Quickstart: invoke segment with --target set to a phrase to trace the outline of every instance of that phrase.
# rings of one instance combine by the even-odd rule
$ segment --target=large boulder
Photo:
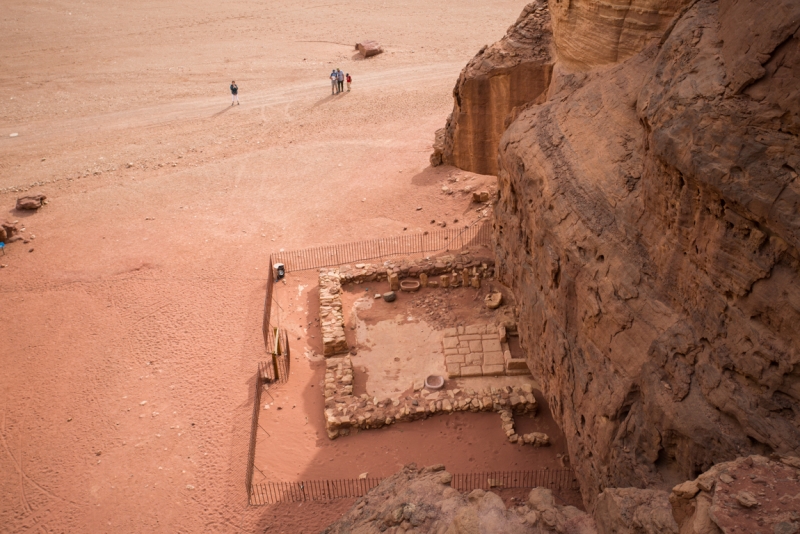
[[[18,229],[16,224],[6,221],[1,223],[0,224],[0,242],[6,243],[18,233]]]
[[[34,195],[24,196],[17,199],[16,206],[16,210],[36,210],[42,207],[46,199],[46,195],[40,194]]]
[[[678,17],[655,43],[621,63],[588,72],[574,72],[557,63],[548,101],[524,108],[499,141],[499,199],[494,208],[498,276],[519,298],[518,329],[528,363],[569,443],[570,457],[589,507],[608,486],[665,488],[742,454],[800,454],[800,311],[800,183],[800,114],[800,3],[790,0],[770,1],[699,0],[684,11],[685,1],[660,2]]]
[[[365,58],[380,54],[384,51],[381,46],[377,41],[371,40],[366,40],[360,42],[355,45],[356,50]]]
[[[554,59],[548,4],[543,0],[538,0],[525,7],[518,19],[502,40],[481,50],[462,71],[454,89],[454,109],[447,122],[441,148],[435,146],[432,161],[438,161],[480,174],[497,174],[497,146],[511,116],[517,108],[533,102],[543,102],[550,83]]]

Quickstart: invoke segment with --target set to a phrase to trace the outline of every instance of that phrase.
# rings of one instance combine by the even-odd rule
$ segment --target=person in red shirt
[[[350,92],[351,83],[352,79],[348,72],[346,75],[347,91]]]

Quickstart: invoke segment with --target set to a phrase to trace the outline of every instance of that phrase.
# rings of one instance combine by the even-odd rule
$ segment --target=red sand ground
[[[254,370],[263,353],[260,329],[266,264],[270,251],[429,229],[429,219],[474,218],[463,196],[442,196],[440,188],[451,169],[428,169],[430,142],[451,109],[451,90],[460,69],[481,46],[499,38],[524,5],[509,0],[383,3],[352,0],[331,4],[308,2],[100,2],[62,3],[8,0],[0,24],[0,216],[24,223],[29,244],[11,243],[0,262],[0,380],[0,522],[7,531],[104,532],[262,531],[313,532],[337,517],[348,502],[247,508],[244,480]],[[47,194],[52,202],[36,214],[13,211],[16,196],[33,184],[31,192]],[[335,66],[353,74],[353,92],[331,98],[327,74]],[[361,38],[378,38],[388,52],[364,62],[354,57],[352,43]],[[243,105],[230,108],[227,86],[235,78]]]

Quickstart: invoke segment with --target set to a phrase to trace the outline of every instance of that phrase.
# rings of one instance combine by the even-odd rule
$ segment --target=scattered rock
[[[486,202],[489,201],[490,197],[489,193],[485,191],[482,191],[478,192],[474,192],[472,198],[473,202],[478,203]]]
[[[499,308],[502,303],[503,298],[502,293],[495,291],[487,294],[484,300],[486,307],[490,309],[495,309]]]
[[[46,195],[40,194],[35,195],[31,195],[18,198],[16,204],[16,209],[21,210],[36,210],[42,207],[46,199]]]
[[[379,54],[383,52],[382,48],[378,42],[373,40],[366,40],[360,42],[355,45],[356,50],[361,54],[363,58],[368,58]]]
[[[382,296],[385,302],[392,302],[396,300],[396,294],[394,291],[385,292]]]

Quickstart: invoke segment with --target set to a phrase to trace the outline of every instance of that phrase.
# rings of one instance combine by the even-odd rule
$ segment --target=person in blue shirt
[[[331,73],[330,76],[332,92],[332,95],[337,94],[338,80],[338,76],[335,68]]]

